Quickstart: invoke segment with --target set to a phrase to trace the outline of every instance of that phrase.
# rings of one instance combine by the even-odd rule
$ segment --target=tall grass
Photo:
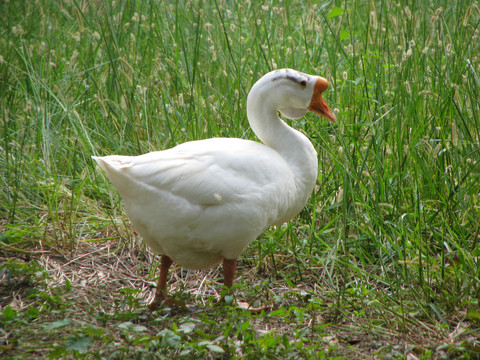
[[[290,67],[329,78],[332,90],[326,95],[328,103],[338,111],[338,123],[333,126],[311,114],[293,125],[308,133],[319,153],[318,186],[303,213],[285,228],[268,230],[246,253],[259,261],[265,258],[276,266],[280,253],[292,259],[278,268],[291,284],[310,276],[335,300],[340,316],[362,311],[373,319],[364,326],[374,326],[379,321],[406,329],[412,324],[452,326],[452,314],[478,313],[480,267],[478,261],[480,170],[479,165],[480,99],[480,3],[468,1],[375,2],[307,3],[298,1],[240,2],[224,0],[204,1],[60,1],[55,6],[49,1],[22,2],[13,0],[0,2],[0,134],[0,216],[5,227],[3,242],[18,247],[27,240],[42,241],[58,248],[73,248],[78,240],[96,238],[103,228],[115,223],[121,236],[124,216],[118,196],[89,160],[92,154],[135,154],[171,147],[184,141],[217,136],[253,138],[245,114],[245,99],[250,87],[261,75],[275,68]],[[290,273],[284,266],[297,268]]]

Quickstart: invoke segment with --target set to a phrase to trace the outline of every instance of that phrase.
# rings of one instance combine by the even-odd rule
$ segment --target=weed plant
[[[340,325],[346,321],[359,332],[418,337],[416,356],[475,356],[475,341],[455,343],[460,324],[467,339],[479,336],[480,258],[479,236],[480,152],[480,2],[460,0],[307,2],[290,0],[248,1],[155,1],[12,0],[0,2],[0,202],[1,250],[22,254],[44,246],[65,253],[78,249],[79,242],[116,240],[130,243],[134,236],[116,192],[90,159],[91,155],[125,154],[129,156],[171,147],[183,142],[211,137],[235,137],[255,139],[246,119],[246,95],[258,77],[273,69],[287,67],[328,78],[332,86],[325,97],[338,116],[336,125],[310,114],[291,124],[309,135],[320,157],[317,188],[302,213],[287,225],[267,230],[242,256],[262,277],[303,298],[289,310],[281,306],[271,315],[294,322],[313,309],[329,309],[326,324]],[[250,322],[243,326],[240,319],[221,329],[226,338],[233,333],[244,343],[243,356],[252,359],[256,351],[268,356],[313,356],[316,338],[302,354],[287,335],[257,337]],[[199,345],[195,337],[189,340],[194,350],[185,354],[219,354],[218,344],[235,352],[242,345],[210,341]],[[68,344],[82,344],[83,336],[100,337],[98,330],[82,330]],[[189,324],[158,339],[185,339]],[[441,338],[453,339],[449,346],[437,347]],[[7,309],[8,325],[16,314]],[[141,346],[158,348],[160,343],[145,343]],[[126,325],[122,330],[137,332]],[[297,290],[306,284],[306,293]]]

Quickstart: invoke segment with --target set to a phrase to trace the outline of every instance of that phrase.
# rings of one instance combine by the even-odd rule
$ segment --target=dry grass
[[[437,327],[389,328],[385,325],[375,326],[375,318],[380,315],[372,304],[372,312],[356,312],[354,297],[351,304],[342,308],[336,306],[335,292],[319,283],[318,268],[305,273],[302,282],[291,288],[280,276],[276,277],[270,262],[264,260],[262,266],[253,266],[251,259],[245,258],[239,264],[236,292],[237,298],[268,305],[267,310],[257,314],[217,303],[221,289],[221,267],[203,271],[195,271],[173,268],[170,274],[169,286],[176,299],[187,304],[189,308],[176,307],[151,314],[146,306],[152,299],[155,291],[155,270],[158,257],[147,248],[132,242],[126,244],[117,239],[97,242],[79,242],[75,251],[64,253],[40,247],[23,254],[2,247],[1,263],[5,264],[14,260],[27,264],[35,262],[45,270],[46,277],[21,276],[11,277],[4,269],[1,280],[0,301],[3,310],[8,306],[18,313],[26,313],[31,305],[42,309],[31,325],[21,328],[15,327],[3,335],[3,344],[9,344],[13,338],[26,339],[24,343],[11,348],[3,347],[2,354],[6,356],[22,356],[32,347],[36,347],[36,358],[42,358],[60,346],[61,340],[69,337],[85,324],[102,329],[102,334],[124,338],[117,326],[126,320],[147,327],[146,333],[153,338],[159,332],[183,321],[196,321],[203,332],[220,334],[229,322],[239,318],[246,318],[252,331],[259,336],[271,333],[280,338],[285,337],[292,341],[298,341],[298,332],[302,331],[303,340],[327,351],[328,355],[349,359],[396,357],[416,359],[431,353],[432,358],[452,358],[447,355],[449,347],[461,347],[464,343],[479,345],[474,333],[470,333],[473,324],[464,318],[455,320],[457,324],[453,331],[439,331]],[[61,319],[71,319],[67,327],[62,327],[44,334],[43,345],[39,346],[32,332]],[[106,347],[112,355],[116,348],[98,338],[89,348],[90,352]],[[292,260],[277,258],[277,266],[292,266]],[[215,359],[222,354],[209,353]],[[319,306],[311,306],[313,298]],[[237,352],[245,351],[237,344]]]

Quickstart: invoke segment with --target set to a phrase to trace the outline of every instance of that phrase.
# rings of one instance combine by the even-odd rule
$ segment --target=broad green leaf
[[[179,332],[180,331],[186,334],[191,333],[194,329],[196,325],[195,323],[191,322],[186,322],[188,323],[181,324],[179,328]]]
[[[128,321],[129,322],[124,322],[118,325],[117,326],[117,327],[122,329],[129,330],[133,325],[133,323]]]
[[[162,337],[162,345],[167,345],[173,347],[177,347],[181,340],[181,337],[172,331],[168,329],[165,329],[161,331],[156,335]]]
[[[350,38],[351,35],[349,31],[344,29],[340,33],[340,40],[344,40],[345,39]]]
[[[336,6],[328,13],[327,18],[327,20],[341,15],[344,13],[344,9],[340,8]]]
[[[29,306],[26,312],[25,311],[25,316],[28,318],[33,319],[37,318],[39,316],[40,310],[37,308],[33,306]]]
[[[144,326],[135,324],[132,324],[134,323],[127,321],[129,322],[125,322],[118,325],[119,328],[131,331],[137,332],[146,331],[149,329]]]
[[[226,295],[224,298],[225,303],[228,305],[232,305],[233,303],[233,299],[234,299],[232,295]]]
[[[224,349],[217,345],[213,344],[209,344],[208,346],[207,344],[207,348],[213,352],[219,353],[223,353],[225,352]]]
[[[479,313],[473,309],[468,312],[467,319],[473,320],[477,322],[479,322],[480,320],[480,313]]]
[[[86,353],[93,342],[93,340],[88,336],[83,336],[78,338],[76,337],[71,337],[66,341],[67,349],[68,350],[72,350],[77,351],[81,353]]]
[[[64,319],[44,324],[40,325],[45,329],[48,330],[55,329],[69,325],[70,325],[71,322],[70,319]]]
[[[5,307],[3,311],[3,316],[5,320],[11,320],[17,317],[17,314],[9,305]]]

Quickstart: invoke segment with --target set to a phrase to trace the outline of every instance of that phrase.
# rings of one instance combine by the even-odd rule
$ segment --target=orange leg
[[[231,260],[225,259],[223,260],[224,280],[224,285],[229,289],[233,286],[233,281],[236,269],[236,260]],[[248,304],[249,303],[236,301],[237,305],[242,308],[254,312],[261,312],[261,311],[269,308],[268,304],[263,306],[257,307],[253,307]],[[221,301],[225,303],[225,297],[222,297]]]
[[[224,280],[224,284],[226,287],[231,288],[232,286],[236,268],[236,259],[231,260],[225,259],[223,260]]]
[[[164,302],[167,298],[167,283],[168,271],[173,262],[168,256],[162,255],[161,257],[160,274],[154,299],[150,306],[151,309],[154,310],[157,308],[160,303]]]

